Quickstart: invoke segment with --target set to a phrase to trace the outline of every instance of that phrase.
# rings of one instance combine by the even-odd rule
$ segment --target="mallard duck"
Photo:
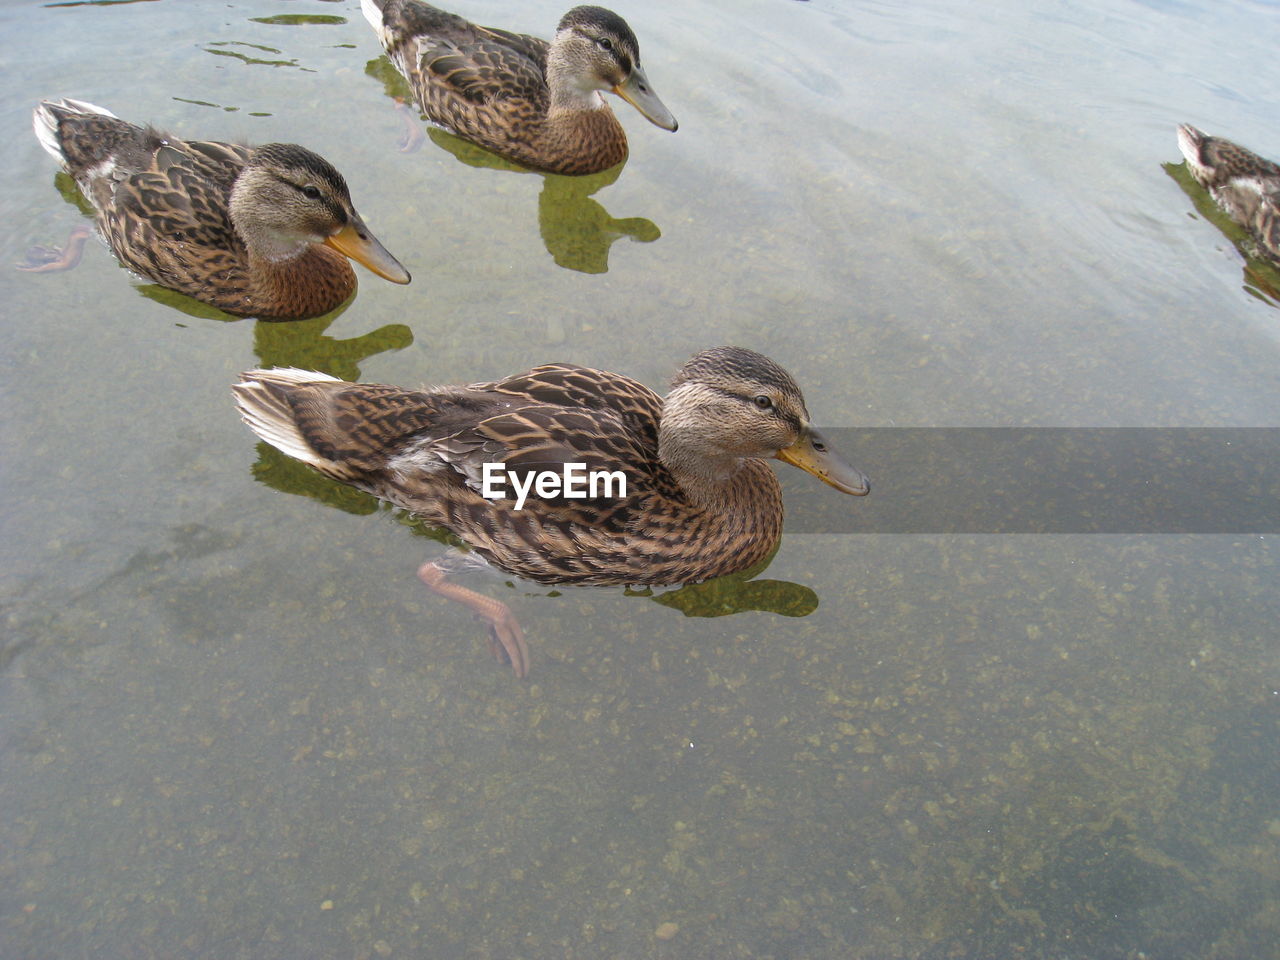
[[[1250,231],[1257,244],[1259,254],[1280,265],[1280,166],[1228,140],[1209,136],[1189,124],[1178,126],[1178,142],[1192,176],[1207,190],[1230,217]]]
[[[326,313],[343,303],[355,289],[357,279],[346,257],[352,257],[386,280],[406,285],[411,276],[371,233],[353,207],[344,178],[329,162],[299,145],[273,143],[254,148],[236,144],[183,140],[122,121],[104,108],[74,99],[44,100],[35,110],[33,125],[41,146],[58,160],[96,210],[96,225],[121,263],[143,277],[232,314],[270,319],[298,319]]]
[[[640,64],[638,41],[626,22],[613,12],[597,6],[578,6],[564,15],[550,44],[538,38],[480,26],[417,0],[362,0],[362,8],[392,62],[408,80],[426,117],[451,132],[532,169],[576,176],[598,172],[622,162],[628,154],[625,132],[600,93],[607,90],[625,99],[655,125],[675,132],[678,123],[651,88]]]
[[[697,582],[748,568],[766,558],[781,537],[783,512],[780,483],[764,459],[776,458],[799,467],[849,495],[866,495],[868,480],[834,453],[811,423],[800,389],[786,371],[765,356],[739,347],[719,347],[697,354],[680,369],[665,400],[630,377],[566,363],[546,364],[502,380],[413,391],[392,386],[352,383],[295,368],[245,372],[233,391],[243,419],[261,439],[337,480],[360,488],[451,531],[493,567],[544,584],[673,584]],[[433,591],[466,604],[488,624],[492,651],[509,659],[517,677],[528,673],[529,655],[523,632],[505,604],[448,581],[443,561],[429,561],[418,574]],[[566,464],[580,465],[584,476],[621,472],[626,484],[583,486],[583,498],[572,495],[572,483],[519,496],[538,472],[567,470]],[[505,464],[503,487],[484,487],[494,464]]]

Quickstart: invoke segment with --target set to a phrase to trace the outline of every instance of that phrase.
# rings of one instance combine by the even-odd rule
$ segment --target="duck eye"
[[[599,37],[596,42],[604,51],[613,51],[613,42],[607,37]]]
[[[320,199],[321,195],[319,188],[312,184],[308,184],[300,188],[303,195],[309,199],[314,200]]]
[[[758,395],[752,400],[758,408],[762,410],[772,409],[773,403],[770,397],[766,395]]]

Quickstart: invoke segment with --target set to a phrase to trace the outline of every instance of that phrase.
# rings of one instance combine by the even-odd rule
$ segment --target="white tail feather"
[[[1204,167],[1201,155],[1201,146],[1205,138],[1204,134],[1189,124],[1181,124],[1176,131],[1180,150],[1188,163],[1200,168]]]
[[[33,115],[33,129],[41,146],[62,165],[66,167],[66,161],[58,134],[58,124],[57,117],[50,108],[55,107],[74,112],[115,117],[113,113],[105,108],[83,101],[70,98],[56,98],[43,101],[35,108]]]
[[[325,381],[341,382],[338,378],[322,373],[291,368],[281,368],[269,370],[253,370],[242,374],[242,382],[233,385],[232,389],[243,420],[257,436],[291,457],[316,466],[330,465],[329,461],[311,448],[298,430],[291,412],[278,395],[266,385],[275,384],[284,386]]]
[[[383,13],[382,4],[375,0],[361,0],[361,9],[364,16],[373,28],[379,39],[385,43],[385,37],[383,25]]]

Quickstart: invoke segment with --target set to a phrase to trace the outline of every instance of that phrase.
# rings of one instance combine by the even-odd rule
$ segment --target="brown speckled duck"
[[[125,122],[103,108],[73,99],[43,101],[35,110],[33,126],[41,144],[73,178],[96,211],[96,225],[120,262],[143,277],[235,315],[274,319],[299,319],[323,314],[342,304],[355,290],[356,278],[347,258],[353,258],[383,278],[403,285],[411,276],[370,232],[353,206],[343,176],[323,158],[296,144],[268,144],[254,148],[235,144],[183,140]],[[45,271],[61,266],[55,262],[37,267]]]
[[[771,359],[741,347],[718,347],[695,355],[678,371],[666,400],[627,376],[563,363],[547,364],[502,380],[413,391],[391,386],[352,383],[297,369],[247,371],[233,390],[243,419],[260,438],[336,480],[356,486],[453,532],[486,561],[505,572],[545,584],[675,584],[701,581],[748,568],[768,557],[782,534],[783,508],[780,484],[765,459],[776,458],[795,465],[848,494],[865,495],[868,480],[834,453],[810,422],[802,394],[792,377]],[[441,561],[430,561],[418,573],[428,588],[467,605],[489,625],[491,649],[508,658],[518,677],[528,673],[529,655],[523,632],[505,604],[448,581]],[[625,497],[599,487],[594,499],[530,495],[518,510],[514,478],[582,463],[586,472],[620,471],[626,476]],[[482,496],[486,463],[504,463],[508,480],[497,500]]]
[[[625,99],[655,125],[675,132],[678,123],[651,88],[640,64],[638,41],[627,23],[613,12],[597,6],[578,6],[564,15],[551,42],[495,28],[482,27],[417,0],[362,0],[362,8],[392,61],[409,82],[420,107],[432,123],[531,169],[579,176],[606,170],[627,157],[626,133],[600,93],[607,90]]]
[[[1192,176],[1204,187],[1231,218],[1250,231],[1260,255],[1280,265],[1280,166],[1228,140],[1209,136],[1189,124],[1178,126],[1178,142]]]

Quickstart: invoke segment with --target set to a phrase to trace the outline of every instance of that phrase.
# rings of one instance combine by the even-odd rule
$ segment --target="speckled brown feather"
[[[78,112],[51,102],[44,105],[57,119],[57,136],[68,170],[96,210],[97,227],[121,263],[141,276],[235,315],[293,319],[329,312],[351,296],[357,284],[355,275],[345,256],[314,243],[300,256],[280,263],[254,259],[229,218],[229,196],[236,179],[254,154],[253,148],[236,144],[183,140],[109,116]],[[295,145],[279,145],[310,154]]]
[[[592,110],[550,115],[551,98],[546,75],[549,44],[540,38],[480,26],[416,0],[387,0],[383,9],[383,39],[388,56],[409,81],[420,107],[429,119],[452,132],[529,168],[560,174],[581,175],[609,169],[627,158],[627,141],[623,127],[606,104]]]
[[[1280,166],[1231,141],[1207,135],[1187,123],[1178,128],[1179,144],[1190,172],[1232,219],[1250,231],[1258,245],[1258,253],[1280,264]]]
[[[699,581],[744,569],[764,559],[780,538],[783,516],[780,485],[765,462],[748,458],[720,492],[719,502],[709,508],[693,503],[658,456],[658,427],[664,406],[655,392],[628,377],[569,364],[548,364],[503,380],[421,391],[327,380],[301,382],[302,371],[252,371],[236,389],[242,412],[255,431],[334,478],[359,487],[451,530],[493,565],[512,574],[543,583],[596,584],[667,584]],[[483,462],[504,461],[511,470],[557,469],[566,462],[585,462],[590,470],[623,470],[628,478],[626,498],[531,500],[518,512],[513,499],[488,500],[477,492]],[[277,440],[295,430],[297,449]]]

